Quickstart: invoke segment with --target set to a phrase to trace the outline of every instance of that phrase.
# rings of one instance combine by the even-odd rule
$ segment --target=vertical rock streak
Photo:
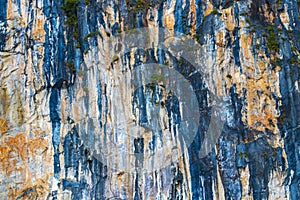
[[[252,0],[248,1],[220,0],[175,0],[159,1],[137,0],[120,1],[78,0],[30,0],[0,0],[0,172],[0,197],[4,199],[233,199],[287,199],[296,200],[300,198],[299,111],[299,38],[299,1]],[[135,89],[131,86],[132,71],[150,63],[165,65],[178,72],[190,85],[197,98],[200,113],[198,130],[191,144],[186,146],[187,135],[181,133],[183,120],[181,96],[184,92],[175,93],[162,86],[163,77],[155,76],[152,83]],[[187,59],[174,56],[171,50],[163,50],[154,27],[164,27],[177,37],[181,32],[201,44],[201,51],[196,57],[205,68],[206,80]],[[214,149],[205,158],[200,158],[200,150],[210,123],[213,104],[212,94],[226,100],[226,106],[219,112],[225,122],[222,133]],[[117,54],[126,42],[126,38],[119,37],[119,46],[112,46],[113,37],[124,32],[131,33],[141,27],[148,27],[150,31],[151,49],[130,49],[122,55]],[[146,131],[143,135],[130,134],[136,129]],[[142,83],[145,78],[141,73],[136,80]]]

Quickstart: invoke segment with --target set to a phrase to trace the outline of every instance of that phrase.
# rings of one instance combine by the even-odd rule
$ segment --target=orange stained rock
[[[282,22],[283,23],[287,23],[287,25],[290,21],[288,13],[282,12],[284,13],[280,13],[280,18]]]
[[[173,14],[169,14],[165,16],[164,19],[164,23],[167,28],[171,30],[172,30],[175,24],[174,14],[173,16]]]
[[[210,14],[213,10],[213,6],[210,1],[207,1],[207,5],[204,15],[205,17]]]
[[[36,184],[29,183],[22,186],[19,190],[15,190],[11,189],[9,193],[10,195],[10,197],[15,197],[21,200],[36,199],[43,199],[47,197],[50,191],[49,182],[48,183],[49,177],[49,175],[47,175],[43,177],[36,180],[35,183]]]
[[[262,7],[262,9],[259,9],[261,13],[263,13],[266,19],[269,23],[273,23],[275,16],[274,17],[274,12],[272,12],[270,7],[268,6],[270,5],[264,4]]]
[[[13,0],[8,0],[7,3],[7,9],[8,13],[7,11],[7,17],[6,15],[7,19],[7,20],[11,20],[14,19],[14,6],[15,6],[13,2]]]
[[[192,19],[192,23],[191,34],[193,35],[195,33],[196,27],[196,9],[195,0],[192,0],[191,3],[190,7],[190,11],[192,15],[191,14]]]
[[[225,45],[225,36],[223,31],[219,31],[217,34],[216,39],[216,44],[221,47],[224,47]]]
[[[253,57],[250,46],[252,46],[252,37],[251,35],[241,34],[240,39],[240,45],[242,49],[243,57],[249,64],[253,64],[254,60],[253,62]]]
[[[1,134],[5,133],[8,129],[8,127],[6,123],[6,119],[1,119],[0,117],[0,134]]]
[[[252,46],[252,35],[241,34],[240,39],[241,56],[242,62],[243,73],[248,80],[244,80],[239,72],[234,75],[231,66],[225,71],[224,76],[228,74],[232,75],[232,78],[225,78],[227,88],[231,87],[232,84],[236,84],[238,93],[241,94],[242,88],[247,88],[247,104],[244,109],[248,111],[243,120],[251,129],[261,131],[269,130],[275,134],[278,133],[277,120],[276,111],[276,102],[272,97],[272,93],[280,93],[276,81],[278,78],[277,70],[270,70],[270,59],[267,58],[265,54],[261,52],[259,53],[260,57],[264,57],[264,59],[255,60],[253,55],[249,46]],[[217,59],[216,64],[223,68],[221,61],[225,59],[224,53],[220,47],[217,49]],[[222,32],[218,32],[216,37],[218,46],[222,46],[222,39],[224,36]],[[215,80],[219,88],[223,88],[223,80]],[[222,95],[222,91],[218,91],[218,94]]]
[[[45,139],[41,138],[30,138],[24,133],[20,133],[14,136],[9,136],[5,135],[1,138],[2,142],[0,146],[0,169],[1,173],[5,175],[8,179],[13,177],[14,183],[7,186],[9,191],[8,194],[11,199],[15,199],[19,196],[25,191],[30,188],[34,188],[35,193],[39,194],[40,199],[41,195],[39,191],[44,191],[48,190],[49,186],[48,180],[50,175],[47,171],[44,178],[34,176],[30,171],[29,166],[31,159],[37,160],[36,155],[39,154],[38,150],[40,150],[40,156],[48,149],[48,143]],[[23,199],[27,199],[28,191],[23,194],[25,195]],[[36,179],[33,184],[32,179]],[[45,159],[46,163],[47,161],[46,157]]]
[[[264,77],[259,80],[249,80],[247,85],[248,93],[247,97],[248,101],[248,106],[247,110],[249,110],[248,117],[247,116],[248,124],[249,126],[256,130],[263,131],[265,131],[266,128],[272,131],[272,132],[276,132],[276,129],[277,119],[273,112],[276,103],[272,98],[269,90],[270,86],[270,84],[266,81],[268,78],[268,76],[264,74],[263,76]]]
[[[35,40],[39,40],[40,42],[44,42],[45,40],[45,32],[44,27],[45,21],[43,19],[37,18],[36,21],[35,25],[32,31],[32,36]]]
[[[234,16],[234,11],[232,7],[228,7],[230,8],[224,9],[223,8],[222,12],[221,20],[223,20],[228,31],[233,31],[236,25],[235,19]]]

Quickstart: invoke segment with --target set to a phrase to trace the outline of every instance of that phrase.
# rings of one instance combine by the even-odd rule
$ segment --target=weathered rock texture
[[[0,199],[7,199],[228,199],[289,199],[300,200],[300,132],[299,59],[300,42],[299,0],[169,0],[163,1],[133,0],[120,1],[104,0],[0,0]],[[181,105],[177,94],[167,91],[159,84],[146,85],[135,90],[131,86],[131,71],[136,67],[150,62],[173,67],[191,84],[199,105],[199,130],[192,143],[185,148],[184,137],[177,132],[181,122]],[[204,80],[200,74],[191,75],[194,70],[186,60],[174,56],[169,52],[159,49],[156,28],[165,28],[172,33],[182,33],[198,42],[202,46],[196,56],[204,67],[208,78]],[[212,102],[210,92],[226,100],[227,104],[221,112],[225,122],[222,133],[213,151],[204,158],[199,158],[201,144],[210,121]],[[157,45],[147,49],[131,49],[125,54],[117,54],[115,47],[107,45],[115,35],[144,27],[151,28],[150,42]],[[132,122],[138,127],[147,127],[150,131],[144,135],[124,134]],[[105,154],[107,159],[99,159],[98,154]],[[120,43],[125,42],[121,37]]]

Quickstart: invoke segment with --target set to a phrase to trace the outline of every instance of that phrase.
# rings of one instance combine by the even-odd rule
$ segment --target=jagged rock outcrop
[[[300,170],[299,97],[300,2],[295,0],[169,0],[165,1],[133,0],[119,1],[103,0],[0,0],[0,184],[0,199],[222,199],[300,199]],[[210,153],[203,155],[203,141],[214,133],[217,141]],[[199,113],[196,118],[186,119],[190,112]],[[216,122],[212,117],[216,111],[221,120]],[[188,101],[190,111],[185,110]]]

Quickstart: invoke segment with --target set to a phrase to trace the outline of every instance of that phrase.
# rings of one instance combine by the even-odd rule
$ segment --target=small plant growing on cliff
[[[214,9],[212,12],[213,15],[221,15],[221,13],[217,10],[219,9]]]
[[[76,48],[81,48],[81,46],[79,42],[76,43]]]
[[[78,40],[79,37],[77,29],[76,28],[73,34],[73,37]]]
[[[88,6],[90,5],[91,1],[92,0],[85,0],[85,5]]]
[[[96,31],[88,33],[83,39],[86,41],[88,40],[88,38],[93,36],[99,34],[99,32],[97,29]]]
[[[77,14],[78,6],[80,2],[80,0],[65,0],[65,2],[61,7],[61,9],[63,9],[67,17],[66,23],[68,26],[69,30],[68,30],[74,38],[78,41],[79,37],[78,30],[78,21]],[[80,43],[76,43],[76,48],[80,48]]]
[[[263,157],[265,157],[265,159],[268,155],[268,153],[267,152],[263,152]]]
[[[263,36],[264,37],[267,39],[267,45],[269,50],[272,51],[278,52],[279,51],[279,47],[278,38],[275,33],[274,28],[272,26],[268,26],[267,29],[269,33],[269,34],[264,33]]]
[[[66,65],[74,74],[76,72],[76,68],[74,62],[67,61],[66,64]]]
[[[249,25],[250,28],[252,24],[251,23],[251,22],[249,18],[246,18],[246,21]]]
[[[67,61],[66,64],[67,67],[73,67],[74,66],[74,62]]]
[[[61,8],[63,9],[67,17],[67,24],[72,25],[76,25],[78,24],[77,17],[77,10],[80,0],[66,0],[64,4],[63,4]]]
[[[146,8],[147,10],[151,8],[150,4],[148,3],[146,3]]]
[[[165,81],[165,77],[163,75],[159,74],[153,74],[151,77],[151,81],[156,82]]]
[[[278,119],[278,120],[280,124],[280,125],[284,125],[285,120],[287,117],[287,116],[284,112]]]
[[[275,60],[270,63],[274,64],[272,65],[279,66],[282,60],[280,58],[276,58]]]
[[[273,152],[273,157],[277,157],[278,153],[276,150]]]
[[[153,83],[148,83],[150,84],[145,85],[153,91],[155,90],[155,84]]]
[[[85,76],[84,75],[84,71],[80,69],[78,72],[78,76],[81,77]]]
[[[228,74],[225,76],[230,79],[232,79],[232,75]]]
[[[137,0],[135,4],[135,9],[137,10],[141,10],[144,4],[142,0]]]
[[[194,37],[198,42],[199,40],[201,35],[197,33],[195,35],[194,33]]]
[[[243,152],[239,152],[239,157],[241,160],[243,156]]]
[[[89,91],[89,89],[87,85],[86,84],[83,88],[83,91],[86,93],[90,92]]]
[[[83,52],[85,56],[89,51],[91,49],[85,49],[87,50],[83,50],[85,51]]]
[[[181,60],[178,60],[178,63],[181,67],[183,64],[183,60],[179,59]]]
[[[290,61],[290,64],[294,64],[298,62],[297,61],[293,56]]]
[[[112,59],[113,62],[115,62],[119,60],[119,57],[116,55],[114,55]]]

